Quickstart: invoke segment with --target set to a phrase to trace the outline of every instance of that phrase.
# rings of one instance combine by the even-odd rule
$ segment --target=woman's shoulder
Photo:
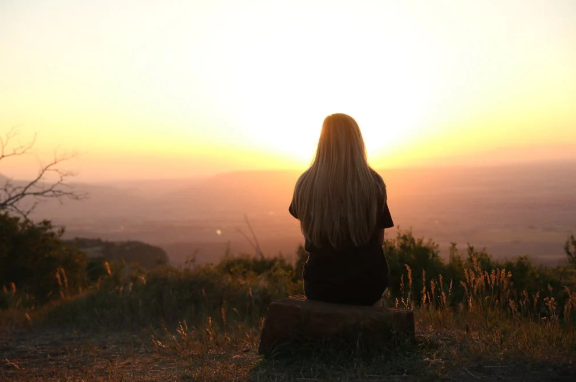
[[[309,175],[310,170],[311,169],[308,169],[306,170],[300,174],[299,178],[297,179],[301,179],[304,178],[308,173]]]
[[[375,169],[370,168],[370,171],[372,174],[376,183],[383,188],[387,187],[386,186],[384,181],[380,174],[374,170]]]

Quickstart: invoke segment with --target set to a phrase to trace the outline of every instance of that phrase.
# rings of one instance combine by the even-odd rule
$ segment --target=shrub
[[[41,303],[56,298],[72,294],[87,286],[86,263],[86,256],[78,250],[65,246],[60,239],[64,232],[64,228],[56,229],[46,220],[36,223],[3,213],[0,217],[0,277],[0,284],[11,290],[15,290],[24,295],[28,294]],[[0,301],[0,307],[7,302]]]
[[[403,286],[409,284],[409,280],[412,287],[412,296],[409,297],[414,301],[420,301],[422,297],[422,289],[426,278],[436,278],[445,271],[445,265],[439,254],[439,247],[435,242],[430,239],[426,241],[421,238],[415,238],[411,231],[400,231],[399,229],[396,238],[385,240],[383,248],[388,261],[390,272],[389,290],[392,296],[402,296],[404,287]]]

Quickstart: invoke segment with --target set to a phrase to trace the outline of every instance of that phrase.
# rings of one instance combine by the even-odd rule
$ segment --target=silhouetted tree
[[[41,163],[37,174],[32,180],[23,182],[7,178],[0,185],[0,212],[15,213],[27,219],[39,203],[45,200],[54,199],[61,201],[66,198],[77,200],[85,198],[86,194],[74,192],[67,180],[77,174],[58,168],[61,163],[74,157],[73,155],[60,154],[56,153],[53,159],[47,163]],[[14,127],[4,135],[0,134],[0,166],[4,160],[29,154],[35,143],[36,136],[26,144],[13,144],[17,134]],[[31,202],[25,204],[26,200]]]

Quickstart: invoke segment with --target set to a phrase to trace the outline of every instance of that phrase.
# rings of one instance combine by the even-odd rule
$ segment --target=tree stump
[[[409,311],[376,307],[335,304],[310,300],[303,296],[293,296],[271,302],[262,332],[259,350],[260,354],[270,354],[278,344],[300,342],[303,338],[307,341],[341,339],[350,340],[354,342],[360,340],[365,344],[378,347],[385,347],[396,337],[403,336],[413,340],[415,327],[413,312]]]

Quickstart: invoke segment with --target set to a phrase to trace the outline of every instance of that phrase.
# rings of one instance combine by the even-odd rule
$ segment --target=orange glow
[[[81,4],[72,0],[56,0],[48,3],[4,2],[0,5],[0,114],[0,133],[18,124],[23,138],[38,132],[37,154],[48,156],[55,147],[80,151],[79,172],[87,179],[154,177],[164,169],[174,177],[242,169],[303,168],[311,161],[324,116],[336,112],[348,113],[360,123],[372,163],[377,167],[429,164],[457,158],[466,162],[500,159],[531,159],[539,151],[538,159],[575,158],[574,152],[566,147],[576,145],[576,75],[576,18],[572,0],[554,1],[441,1],[428,4],[405,1],[295,1],[280,3],[265,1],[149,1],[103,1]],[[28,161],[0,172],[26,173]],[[138,169],[138,163],[156,170]]]

